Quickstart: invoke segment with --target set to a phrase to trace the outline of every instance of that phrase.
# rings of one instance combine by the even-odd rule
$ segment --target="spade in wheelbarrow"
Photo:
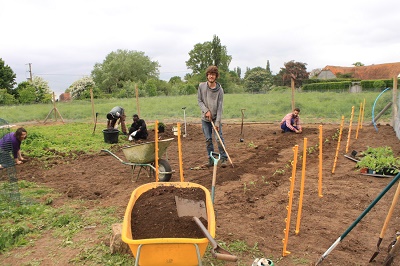
[[[155,141],[150,142],[142,143],[139,144],[128,146],[123,147],[122,150],[126,159],[128,160],[127,162],[120,158],[115,154],[109,150],[103,149],[100,151],[109,153],[123,164],[131,166],[133,173],[137,166],[140,168],[136,178],[136,182],[137,181],[142,169],[146,170],[149,177],[151,176],[154,177],[156,172],[155,159]],[[170,165],[168,161],[164,159],[158,159],[158,178],[160,182],[168,182],[171,178],[173,172]],[[158,143],[158,158],[162,157],[171,143],[175,138],[169,138],[171,139],[159,140]]]
[[[212,247],[211,249],[211,253],[214,258],[222,260],[235,262],[238,258],[234,255],[233,255],[228,251],[219,246],[219,245],[209,232],[200,219],[207,219],[206,205],[204,201],[200,200],[195,200],[187,199],[175,196],[175,200],[177,208],[178,216],[181,217],[187,216],[192,217],[193,222],[195,222],[200,229],[204,235],[209,241]]]
[[[191,198],[193,191],[200,189],[203,193],[200,197],[205,203],[205,214],[207,218],[202,221],[206,221],[208,230],[211,235],[215,237],[215,218],[213,206],[211,199],[210,192],[204,187],[198,184],[189,182],[151,182],[137,187],[132,193],[127,207],[125,212],[121,235],[122,241],[128,244],[135,259],[135,266],[173,265],[176,266],[202,266],[202,259],[207,249],[209,242],[206,237],[196,236],[189,236],[178,232],[175,236],[167,237],[161,236],[160,228],[164,228],[168,229],[171,221],[164,219],[159,219],[152,222],[153,231],[148,232],[151,236],[145,238],[139,237],[137,231],[141,231],[146,230],[140,226],[141,222],[146,221],[150,218],[158,215],[152,215],[161,212],[156,208],[149,208],[148,211],[138,211],[135,207],[141,205],[140,201],[146,194],[159,189],[171,191],[175,189],[180,191],[180,193],[165,193],[161,196],[168,194],[173,195],[168,202],[159,202],[159,206],[163,209],[167,209],[171,206],[171,215],[176,217],[176,219],[183,223],[192,223],[191,219],[187,219],[178,217],[174,196],[179,195],[184,198],[189,192]],[[151,197],[156,200],[160,194],[151,194]],[[199,228],[193,224],[195,229]],[[186,193],[182,192],[183,189]]]

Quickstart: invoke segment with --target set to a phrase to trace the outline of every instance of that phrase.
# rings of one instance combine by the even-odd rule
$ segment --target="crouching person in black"
[[[146,124],[144,120],[139,118],[140,117],[136,114],[134,114],[133,117],[133,122],[129,130],[129,141],[142,139],[147,139],[148,135]]]

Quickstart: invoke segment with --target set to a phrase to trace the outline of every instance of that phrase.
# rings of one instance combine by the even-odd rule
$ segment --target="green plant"
[[[244,181],[243,186],[244,194],[247,190],[247,186],[245,182]]]
[[[255,144],[254,143],[253,141],[252,141],[248,143],[248,147],[251,148],[257,149],[259,147]]]
[[[393,156],[393,151],[391,147],[385,146],[383,147],[376,147],[378,148],[367,147],[367,149],[363,152],[361,153],[364,155],[369,155],[373,157],[378,158],[388,156]]]
[[[262,179],[265,184],[269,184],[269,182],[267,179],[266,181],[267,177],[265,176],[260,177],[262,178]]]
[[[377,172],[381,172],[389,170],[392,173],[398,173],[400,169],[400,157],[394,157],[393,151],[391,147],[385,146],[376,148],[369,147],[362,153],[363,157],[357,164],[357,168],[367,168],[373,170]]]
[[[285,171],[284,169],[279,169],[275,170],[275,172],[273,174],[274,177],[276,174],[282,175],[286,172]]]

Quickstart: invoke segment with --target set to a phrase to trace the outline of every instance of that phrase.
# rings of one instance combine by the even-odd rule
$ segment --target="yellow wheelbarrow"
[[[196,183],[184,182],[152,182],[140,186],[133,191],[125,213],[122,229],[122,241],[128,244],[135,258],[135,266],[160,266],[164,265],[185,266],[193,266],[202,265],[201,259],[206,251],[209,241],[211,242],[213,250],[211,252],[215,258],[230,261],[236,261],[237,257],[220,248],[214,239],[216,227],[215,222],[215,215],[210,193],[206,188]],[[207,221],[207,228],[202,224],[197,217],[193,216],[193,220],[200,228],[205,236],[204,238],[158,238],[136,239],[132,232],[132,224],[136,223],[132,219],[132,211],[135,204],[139,197],[144,193],[154,188],[158,188],[164,186],[172,187],[180,189],[188,189],[199,188],[204,191],[205,195],[205,209],[204,215],[200,216]],[[223,250],[224,254],[219,254],[215,252]],[[168,223],[168,221],[159,221],[163,223]],[[190,212],[187,216],[192,216]],[[179,207],[177,202],[177,209]],[[178,215],[180,218],[179,210]]]
[[[136,180],[136,182],[143,168],[148,171],[148,176],[155,176],[155,170],[156,172],[155,163],[155,141],[151,142],[141,143],[139,144],[128,146],[123,147],[122,150],[128,162],[126,162],[110,151],[106,149],[102,149],[101,151],[106,152],[110,154],[122,163],[126,165],[130,165],[133,173],[136,167],[140,167]],[[167,182],[171,179],[173,171],[172,172],[171,167],[168,161],[164,159],[158,159],[158,165],[159,181],[163,182]],[[171,139],[159,140],[158,143],[158,158],[162,157],[171,143],[175,138],[169,138]]]

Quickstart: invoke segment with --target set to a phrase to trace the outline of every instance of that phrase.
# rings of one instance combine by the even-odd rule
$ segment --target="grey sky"
[[[67,89],[74,81],[90,74],[95,63],[102,63],[107,54],[118,49],[142,51],[154,61],[158,61],[160,65],[160,78],[166,80],[173,76],[183,76],[189,71],[184,63],[189,59],[188,53],[196,44],[212,40],[213,35],[217,35],[233,59],[230,68],[241,67],[243,74],[247,67],[251,68],[259,66],[264,67],[269,59],[272,72],[276,74],[285,63],[291,60],[306,63],[308,71],[328,65],[349,66],[356,62],[361,62],[366,65],[396,62],[400,62],[400,36],[398,32],[400,21],[400,0],[387,0],[373,1],[367,0],[307,1],[257,1],[251,0],[238,2],[223,0],[216,1],[154,0],[141,1],[123,0],[108,1],[100,0],[71,0],[67,1],[51,0],[0,0],[0,17],[3,24],[0,45],[0,56],[16,73],[18,82],[24,81],[29,76],[27,63],[32,63],[33,76],[40,76],[49,82],[50,88],[58,95]]]

